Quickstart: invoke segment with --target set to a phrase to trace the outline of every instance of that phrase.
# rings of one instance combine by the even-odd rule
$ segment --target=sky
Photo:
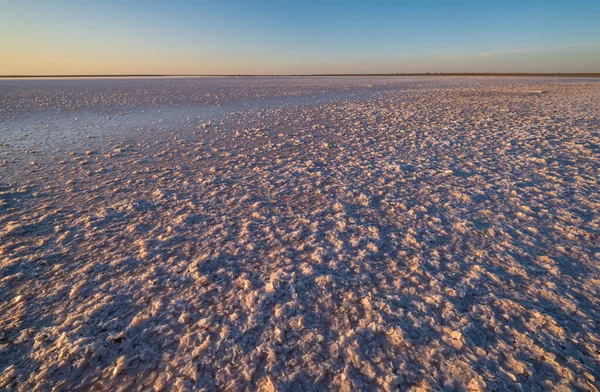
[[[277,74],[356,73],[467,72],[600,72],[600,1],[474,0],[438,1],[424,0],[405,1],[313,0],[293,1],[281,0],[245,1],[223,0],[0,0],[0,75],[151,74]]]

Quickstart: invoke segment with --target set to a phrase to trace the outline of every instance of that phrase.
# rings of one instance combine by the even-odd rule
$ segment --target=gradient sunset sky
[[[272,1],[169,1],[139,0],[121,1],[0,0],[0,75],[113,74],[241,74],[448,72],[600,72],[600,1],[470,1]]]

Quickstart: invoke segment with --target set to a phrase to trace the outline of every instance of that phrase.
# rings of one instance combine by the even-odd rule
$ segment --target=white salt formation
[[[591,79],[492,78],[236,78],[49,81],[0,81],[0,221],[0,390],[190,390],[453,390],[596,391],[600,382],[600,81]]]

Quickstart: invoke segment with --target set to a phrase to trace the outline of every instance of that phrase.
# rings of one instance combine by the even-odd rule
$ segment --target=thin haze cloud
[[[584,47],[596,46],[600,46],[600,42],[594,42],[590,43],[583,43],[551,47],[537,48],[522,48],[501,50],[497,50],[485,52],[480,52],[479,56],[483,57],[487,57],[495,55],[515,54],[535,52],[541,52],[556,51],[573,48]]]

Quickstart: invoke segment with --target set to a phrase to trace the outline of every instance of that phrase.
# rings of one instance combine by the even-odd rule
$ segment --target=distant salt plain
[[[246,77],[206,78],[0,80],[0,389],[13,390],[241,390],[598,390],[600,372],[600,79],[574,78],[438,77]]]

